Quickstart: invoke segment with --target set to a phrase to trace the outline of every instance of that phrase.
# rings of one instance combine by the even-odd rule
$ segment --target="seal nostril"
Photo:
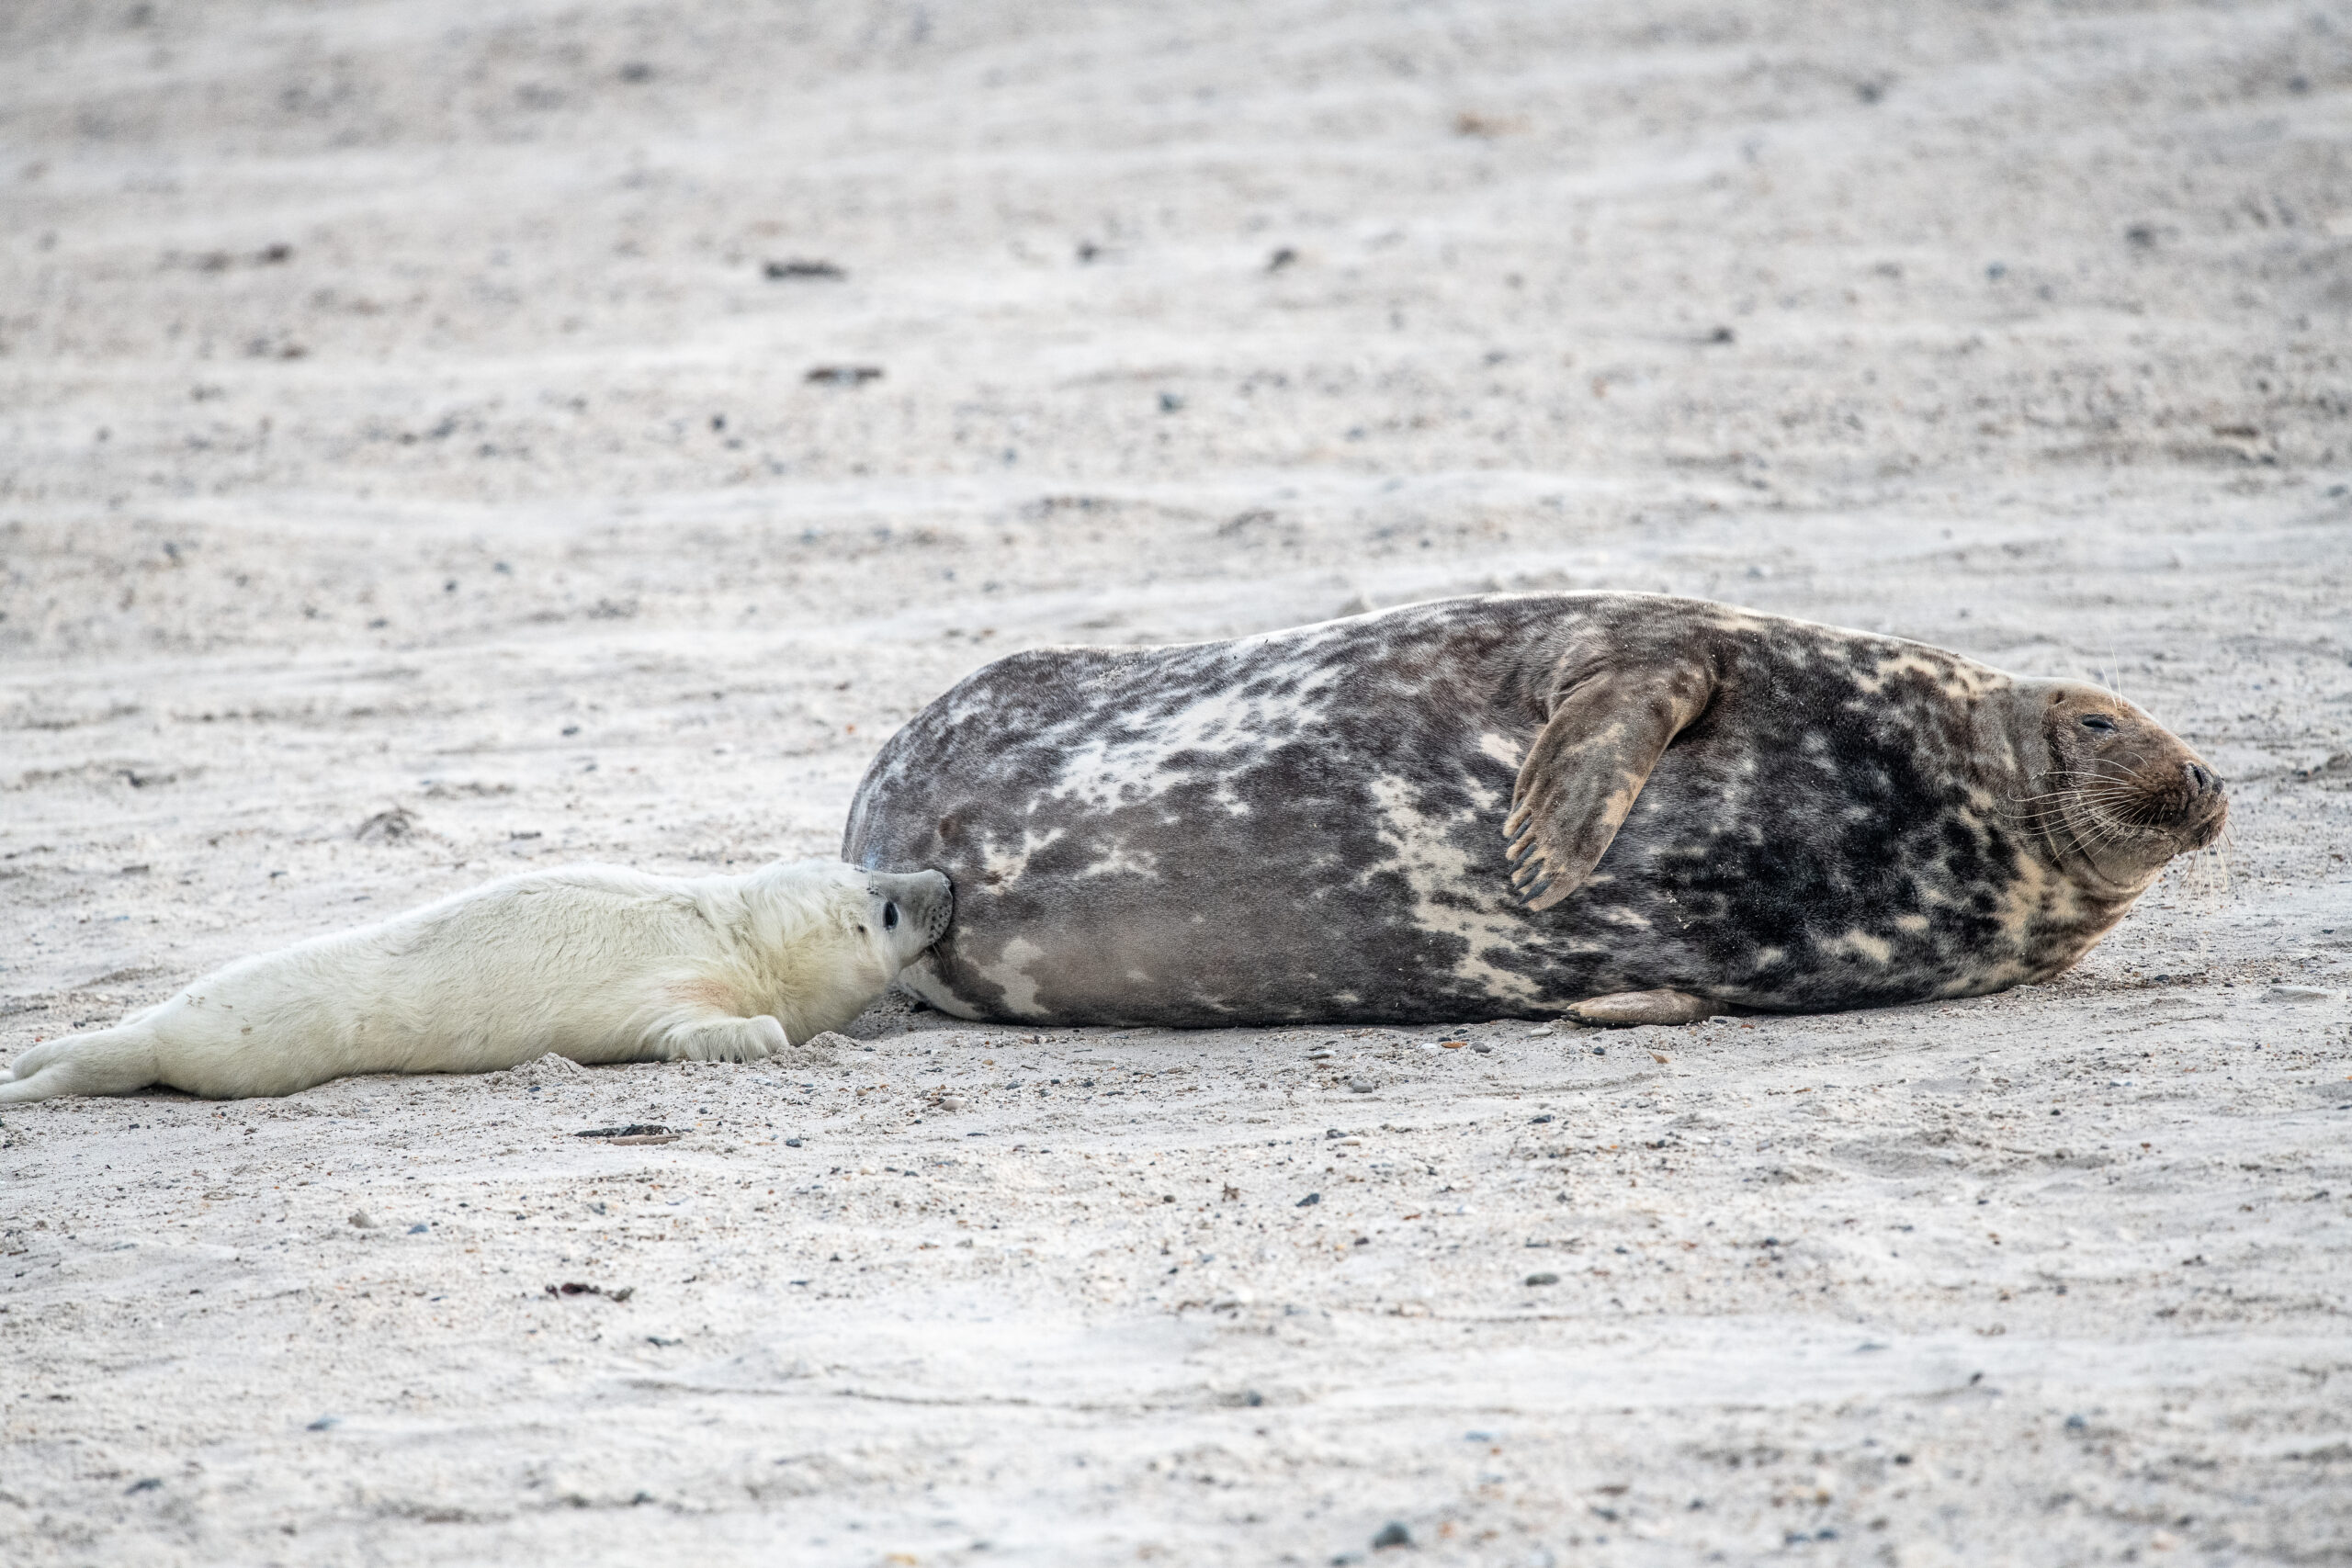
[[[2193,795],[2217,792],[2221,787],[2221,781],[2206,768],[2196,762],[2184,763],[2184,771]]]

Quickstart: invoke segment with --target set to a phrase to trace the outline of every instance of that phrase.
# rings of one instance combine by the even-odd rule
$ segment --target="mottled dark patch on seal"
[[[1453,600],[1234,641],[1137,650],[1040,649],[989,665],[934,703],[883,748],[854,802],[843,854],[866,867],[938,866],[956,886],[955,927],[909,980],[941,1005],[971,1016],[1055,1021],[1192,1024],[1549,1015],[1592,995],[1665,987],[1755,1009],[1820,1010],[1981,992],[2052,975],[2079,958],[2174,853],[2219,831],[2220,783],[2146,716],[2086,686],[2019,680],[1926,646],[1656,595],[1550,594]],[[2108,761],[2084,753],[2072,703],[2133,727]],[[2129,795],[2137,839],[2125,845],[2109,816],[2067,822],[2064,801]]]

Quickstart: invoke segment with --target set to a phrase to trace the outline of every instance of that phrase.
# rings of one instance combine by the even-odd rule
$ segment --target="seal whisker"
[[[2061,823],[2069,819],[2075,814],[2063,806],[2053,806],[2038,811],[2013,813],[2012,819],[2024,826],[2032,827]]]
[[[2094,830],[2081,841],[2086,850],[2095,850],[2115,846],[2139,838],[2162,836],[2158,830],[2123,821],[2111,817],[2094,818]]]
[[[2129,776],[2130,769],[2107,757],[2093,759],[2091,766],[2085,768],[2068,768],[2053,767],[2048,770],[2049,776],[2075,778]]]
[[[2083,809],[2095,811],[2104,807],[2123,805],[2138,797],[2134,794],[2111,790],[2085,788],[2067,792],[2066,795],[2052,805],[2058,809]]]
[[[2064,793],[2077,798],[2117,799],[2133,798],[2145,792],[2135,780],[2103,779],[2075,786]]]

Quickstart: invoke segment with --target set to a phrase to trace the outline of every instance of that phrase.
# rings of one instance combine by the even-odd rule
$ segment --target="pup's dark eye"
[[[2114,722],[2105,716],[2093,714],[2082,716],[2079,721],[2080,725],[2086,729],[2101,732],[2111,732],[2117,728]]]
[[[886,902],[883,919],[886,930],[895,930],[899,920],[899,908],[894,902]]]

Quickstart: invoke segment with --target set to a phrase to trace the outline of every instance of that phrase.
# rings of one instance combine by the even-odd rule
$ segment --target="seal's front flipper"
[[[1713,692],[1713,674],[1704,660],[1696,659],[1634,667],[1597,664],[1565,682],[1518,773],[1511,811],[1504,825],[1514,887],[1532,911],[1549,908],[1577,889],[1605,853],[1661,755],[1677,734],[1702,714]]]
[[[1725,1010],[1701,997],[1671,989],[1657,989],[1645,991],[1618,993],[1586,999],[1566,1009],[1567,1015],[1580,1023],[1606,1027],[1690,1024],[1723,1013]]]

